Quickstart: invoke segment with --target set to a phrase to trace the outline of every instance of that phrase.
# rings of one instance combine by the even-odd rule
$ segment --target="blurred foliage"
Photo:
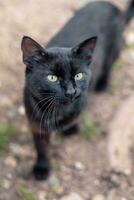
[[[113,67],[114,70],[117,71],[121,69],[121,67],[124,67],[122,66],[126,63],[125,62],[124,60],[121,56],[115,63]]]
[[[57,196],[60,192],[60,187],[57,185],[51,185],[50,187],[49,185],[48,193],[48,197],[51,199],[55,197],[56,194]]]
[[[127,44],[126,47],[126,48],[130,50],[134,50],[134,43],[129,43],[131,44]]]
[[[81,126],[82,124],[81,131],[81,135],[88,139],[91,139],[96,136],[97,130],[97,129],[94,123],[87,114],[86,114],[82,116],[81,121]]]
[[[114,93],[117,89],[118,91],[120,86],[119,83],[115,82],[114,82],[111,83],[111,88]]]
[[[0,125],[0,150],[4,149],[9,141],[14,129],[12,125],[10,123],[6,122],[2,123]]]
[[[60,171],[61,167],[59,163],[59,161],[58,163],[56,159],[51,161],[53,170],[56,171]]]
[[[28,189],[21,185],[16,189],[17,194],[19,195],[22,200],[37,200],[37,198],[29,191],[28,190]]]

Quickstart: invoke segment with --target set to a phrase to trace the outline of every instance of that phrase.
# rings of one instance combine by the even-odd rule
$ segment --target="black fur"
[[[124,43],[123,36],[123,32],[126,26],[134,15],[134,0],[131,0],[127,10],[123,12],[111,3],[103,1],[98,1],[92,2],[88,4],[84,7],[76,12],[74,16],[67,23],[50,41],[48,44],[48,47],[52,46],[65,47],[71,47],[79,43],[79,41],[83,41],[86,38],[93,37],[91,36],[97,35],[98,39],[94,58],[91,67],[93,76],[92,79],[92,88],[98,91],[102,91],[106,89],[110,74],[111,68],[113,64],[119,56],[119,55]]]
[[[134,15],[134,0],[131,0],[131,1],[126,12],[124,13],[126,24],[128,24],[133,17]]]
[[[23,60],[26,65],[26,79],[24,93],[24,102],[27,115],[31,128],[33,133],[35,146],[37,150],[37,161],[33,171],[37,179],[44,179],[48,176],[50,167],[48,156],[48,146],[50,134],[53,131],[60,131],[64,133],[64,135],[72,131],[76,132],[77,126],[77,119],[78,117],[85,107],[90,83],[91,79],[91,74],[90,65],[97,38],[95,37],[88,39],[72,48],[57,48],[59,47],[49,48],[45,49],[32,39],[28,37],[24,37],[22,41]],[[48,79],[48,75],[55,75],[58,77],[57,81],[53,82]],[[80,73],[84,76],[80,80],[76,80],[75,76]]]

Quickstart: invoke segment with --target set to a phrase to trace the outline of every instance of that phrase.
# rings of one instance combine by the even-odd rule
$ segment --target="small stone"
[[[11,156],[8,156],[5,160],[5,164],[14,168],[17,166],[17,162],[15,158]]]
[[[115,200],[113,199],[117,200],[115,199],[118,198],[115,190],[110,190],[107,197],[107,200]]]
[[[8,112],[7,110],[6,116],[10,119],[14,119],[16,116],[16,112],[13,110],[9,110]]]
[[[38,199],[41,200],[45,200],[46,194],[44,191],[39,191],[38,194]]]
[[[100,185],[100,181],[97,179],[95,179],[94,182],[95,185],[98,186]]]
[[[63,200],[85,200],[78,194],[73,192],[69,194],[70,195],[65,196],[62,198],[60,199]]]
[[[31,154],[29,147],[25,146],[26,147],[22,146],[21,146],[15,143],[10,143],[9,147],[11,151],[15,156],[20,156],[18,157],[22,156],[26,157],[24,156]]]
[[[119,177],[117,175],[113,174],[111,176],[111,181],[116,184],[119,185],[120,184]]]
[[[48,182],[49,186],[49,192],[55,194],[61,194],[63,191],[63,189],[60,185],[59,179],[58,179],[56,175],[52,174],[50,177]]]
[[[29,129],[28,128],[27,126],[23,125],[21,126],[21,130],[23,133],[27,133]]]
[[[130,176],[132,172],[131,171],[130,169],[125,169],[124,173],[126,174],[124,175]]]
[[[93,195],[92,200],[106,200],[106,199],[102,194],[98,194],[94,196]]]
[[[77,170],[84,170],[85,168],[85,166],[80,162],[76,162],[75,165],[74,165]]]
[[[49,185],[59,185],[59,181],[56,175],[52,174],[49,179]]]
[[[9,180],[5,179],[4,179],[2,184],[3,188],[8,189],[10,188],[11,184]]]
[[[20,146],[14,143],[10,143],[9,147],[12,153],[16,155],[17,153],[18,155],[18,150],[20,147]]]
[[[134,44],[134,36],[133,32],[132,32],[128,33],[128,34],[126,39],[128,44]]]
[[[12,174],[11,173],[7,173],[6,177],[8,178],[6,179],[12,179]]]
[[[21,105],[18,109],[19,114],[23,116],[25,113],[25,111],[24,106]]]
[[[1,106],[6,107],[11,107],[12,106],[12,102],[8,97],[4,96],[1,98],[0,104]]]

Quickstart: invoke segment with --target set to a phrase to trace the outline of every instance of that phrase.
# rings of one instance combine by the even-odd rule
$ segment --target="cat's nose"
[[[72,89],[68,89],[65,94],[66,96],[67,97],[71,99],[71,101],[74,97],[76,92],[74,88],[70,88]]]

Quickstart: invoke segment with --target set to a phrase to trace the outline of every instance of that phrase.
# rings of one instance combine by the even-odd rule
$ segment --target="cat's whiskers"
[[[57,120],[58,112],[59,108],[60,110],[59,104],[60,106],[59,101],[57,98],[58,102],[57,101],[58,105],[59,106],[55,107],[55,125],[57,131],[58,125]]]
[[[42,95],[42,94],[47,96],[48,95],[55,95],[54,91],[53,93],[51,92],[44,92],[42,93],[38,92],[38,94],[36,94],[32,91],[31,90],[27,85],[27,88],[29,91],[31,95],[32,96],[36,98],[40,98],[43,99],[45,97],[42,98],[38,95]]]
[[[49,98],[53,96],[47,96],[49,97],[46,97],[42,99],[37,103],[35,105],[33,109],[33,111],[31,117],[31,122],[35,119],[33,118],[36,110],[40,103],[45,101],[46,100],[47,100],[51,99]],[[44,105],[47,104],[48,101],[46,101],[45,104],[43,104],[43,106],[40,107],[37,111],[36,115],[38,115],[39,111],[44,107]]]
[[[40,124],[39,128],[40,126],[40,133],[41,135],[42,127],[42,121],[44,117],[45,113],[46,115],[46,110],[48,109],[51,104],[53,99],[55,98],[53,97],[52,96],[49,100],[49,103],[43,112],[42,116],[41,117]],[[48,103],[48,102],[47,101],[47,103]]]
[[[60,103],[59,105],[60,99],[60,97],[56,96],[53,95],[56,93],[41,93],[39,94],[43,94],[47,96],[42,99],[34,106],[31,118],[31,121],[35,120],[34,119],[34,117],[38,116],[39,112],[42,110],[45,105],[47,105],[45,109],[42,114],[40,122],[40,135],[42,132],[42,123],[45,113],[46,115],[44,123],[47,127],[45,128],[48,130],[50,129],[51,121],[52,120],[52,124],[57,131],[58,124],[57,126],[57,114],[59,107],[60,109]],[[44,104],[38,109],[37,109],[40,103],[41,103],[44,102]],[[54,105],[57,105],[58,103],[58,107]],[[52,119],[51,118],[52,116]]]
[[[54,106],[53,107],[54,103],[55,98],[54,100],[53,98],[52,103],[48,109],[48,112],[47,112],[45,120],[46,120],[47,129],[48,131],[51,130],[50,127],[51,123],[50,119],[52,111]]]
[[[58,109],[56,105],[57,105],[55,101],[54,104],[54,105],[52,113],[52,118],[53,116],[52,121],[53,125],[55,130],[57,131],[56,120],[55,112],[57,108]]]
[[[53,98],[52,103],[49,108],[48,111],[47,118],[46,116],[46,121],[48,132],[50,130],[51,132],[52,128],[51,130],[50,128],[51,124],[53,126],[51,119],[52,121],[52,112],[54,107],[54,103],[55,99],[54,100]]]
[[[53,93],[47,92],[49,93],[43,92],[45,93],[38,93],[41,94],[49,94],[47,95],[51,94],[49,95],[55,95],[55,93]]]
[[[55,101],[54,104],[52,114],[52,122],[55,129],[57,130],[56,123],[56,119],[55,112],[57,107],[54,105],[56,105]]]

